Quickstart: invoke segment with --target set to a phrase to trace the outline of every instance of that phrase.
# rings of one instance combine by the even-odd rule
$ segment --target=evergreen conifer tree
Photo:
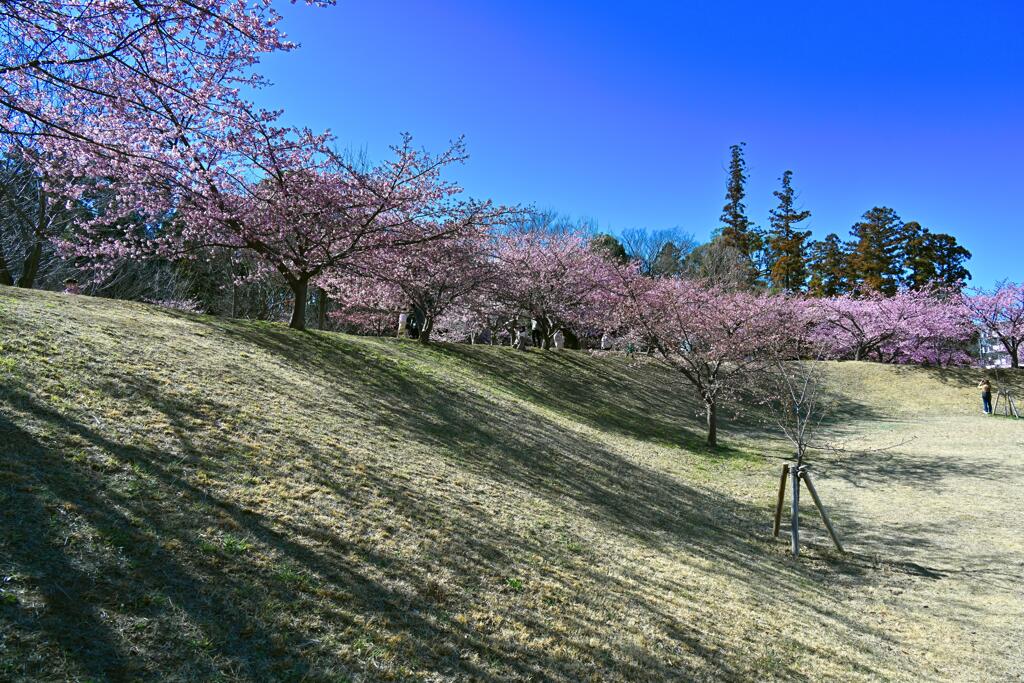
[[[904,229],[903,247],[906,271],[904,284],[911,289],[919,290],[931,283],[952,287],[959,287],[972,276],[963,264],[971,257],[971,253],[959,244],[954,236],[943,233],[934,233],[914,220],[905,224]]]
[[[734,248],[751,262],[751,280],[756,279],[756,258],[762,246],[762,241],[756,227],[746,216],[746,207],[743,201],[745,197],[745,185],[747,178],[745,161],[743,155],[744,142],[730,146],[731,156],[726,196],[727,202],[724,206],[720,219],[722,223],[720,233],[726,245]]]
[[[849,292],[851,288],[849,261],[850,255],[844,244],[835,233],[831,233],[823,240],[812,242],[809,249],[809,258],[808,262],[810,277],[808,290],[811,295],[821,297],[833,297]]]
[[[902,281],[905,256],[903,248],[904,226],[903,222],[893,209],[886,207],[874,207],[864,214],[861,221],[855,224],[851,230],[853,238],[849,260],[851,280],[864,289],[880,292],[887,295],[896,294]]]
[[[810,236],[810,231],[797,230],[796,225],[810,217],[811,213],[807,210],[799,211],[795,209],[795,193],[791,185],[792,171],[786,170],[781,178],[782,188],[773,193],[779,200],[778,206],[770,212],[770,228],[766,237],[766,255],[769,279],[773,288],[778,291],[796,292],[803,288],[808,278],[806,241]]]

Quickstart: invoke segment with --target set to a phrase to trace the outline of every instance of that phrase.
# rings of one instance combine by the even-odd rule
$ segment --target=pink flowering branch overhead
[[[971,295],[965,295],[963,301],[973,320],[986,334],[996,339],[1002,344],[1010,358],[1011,367],[1020,368],[1020,350],[1024,342],[1024,283],[1003,282],[990,292],[980,290]]]
[[[62,145],[93,147],[92,154],[111,157],[135,156],[156,161],[169,141],[187,129],[215,136],[219,119],[230,118],[240,88],[260,86],[264,81],[252,71],[262,54],[295,48],[277,27],[281,17],[266,0],[249,3],[236,0],[23,0],[0,2],[0,108],[6,113],[0,120],[0,134],[40,139],[53,150]],[[329,0],[307,4],[331,4]]]
[[[722,399],[743,388],[750,378],[775,358],[769,353],[800,337],[801,331],[798,317],[791,314],[791,300],[785,297],[726,291],[681,278],[625,277],[619,316],[622,323],[638,343],[652,348],[666,364],[681,375],[695,390],[704,408],[707,427],[707,444],[712,447],[717,446],[717,412]]]

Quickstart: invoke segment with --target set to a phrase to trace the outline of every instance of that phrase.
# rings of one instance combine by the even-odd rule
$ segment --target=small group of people
[[[527,331],[525,326],[519,325],[516,330],[512,345],[514,349],[525,351],[528,345],[532,343],[533,346],[540,348],[544,346],[546,339],[544,329],[539,320],[535,318],[531,319],[530,326],[529,336],[527,336]],[[565,345],[565,336],[561,328],[557,328],[551,337],[551,342],[555,349],[563,349]]]
[[[408,337],[414,339],[418,339],[423,323],[422,317],[416,309],[413,307],[399,314],[397,337]]]
[[[523,324],[519,318],[511,318],[503,325],[499,325],[500,332],[494,333],[489,328],[470,334],[469,341],[474,344],[507,343],[514,349],[525,351],[530,345],[538,348],[551,347],[558,349],[564,349],[566,345],[566,334],[563,328],[555,326],[551,320],[539,318],[531,318],[528,326]],[[398,313],[397,337],[418,339],[423,330],[425,320],[423,314],[414,305]],[[614,339],[605,331],[600,338],[598,349],[605,351],[614,349]]]

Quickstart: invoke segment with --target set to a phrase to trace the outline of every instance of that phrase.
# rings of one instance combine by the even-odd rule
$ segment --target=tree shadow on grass
[[[600,429],[662,444],[678,444],[681,437],[691,433],[700,434],[700,425],[694,423],[698,408],[694,393],[676,377],[651,361],[638,359],[631,361],[616,354],[602,354],[603,358],[595,359],[585,352],[568,350],[556,351],[533,350],[523,353],[504,348],[453,344],[435,344],[435,352],[459,363],[490,383],[521,399],[565,415]]]
[[[595,673],[622,680],[679,677],[679,656],[695,657],[714,678],[737,679],[756,673],[747,651],[723,649],[729,635],[710,618],[694,629],[661,604],[666,595],[704,605],[694,583],[657,575],[622,581],[600,546],[604,543],[627,544],[683,562],[713,561],[718,572],[745,585],[771,585],[779,592],[765,598],[768,611],[796,602],[813,617],[834,599],[824,584],[830,570],[785,561],[764,538],[769,510],[678,481],[527,410],[463,386],[448,386],[430,374],[348,339],[316,334],[299,335],[276,326],[216,322],[226,342],[255,345],[277,358],[280,366],[317,381],[308,385],[272,365],[261,366],[258,399],[272,405],[291,403],[306,415],[307,430],[256,422],[257,415],[239,415],[240,426],[270,449],[287,447],[291,462],[251,460],[247,445],[230,431],[211,442],[191,438],[213,418],[238,410],[236,389],[217,385],[218,368],[196,367],[197,382],[209,384],[208,396],[198,405],[127,365],[114,377],[95,377],[94,390],[145,405],[170,423],[179,453],[170,454],[148,433],[98,428],[81,410],[53,408],[20,388],[4,387],[4,401],[17,415],[0,424],[6,442],[5,467],[32,486],[10,491],[23,537],[9,539],[11,574],[31,575],[36,586],[60,585],[79,608],[42,595],[43,615],[17,614],[18,630],[54,644],[52,651],[75,662],[72,673],[113,680],[135,676],[140,659],[159,677],[314,678],[372,672],[385,642],[398,637],[387,671],[399,677],[511,678],[571,681]],[[316,434],[328,416],[351,422],[351,431],[379,448],[395,442],[418,444],[420,475],[435,474],[441,464],[472,475],[487,488],[476,498],[450,480],[432,487],[402,476],[405,465],[375,453],[361,455],[362,474]],[[628,603],[660,632],[655,655],[619,639],[604,648],[565,635],[591,632],[614,638],[607,597]],[[297,511],[246,496],[249,477],[319,485],[318,499],[296,501]],[[65,546],[52,543],[67,524],[53,513],[69,505],[87,533],[112,542]],[[602,534],[573,551],[557,534],[575,532],[558,517],[579,515]],[[495,612],[531,634],[527,643],[500,625],[461,621],[460,614]],[[117,462],[106,471],[67,457],[83,447],[105,453]],[[353,531],[361,525],[402,538],[416,549],[400,549]],[[503,502],[501,497],[550,509],[551,527]],[[654,437],[671,419],[644,433],[637,404],[621,429]],[[524,398],[568,411],[571,405],[530,387]],[[841,627],[866,638],[887,639],[866,624],[848,618]],[[801,672],[780,659],[776,676],[799,680]],[[48,552],[34,553],[24,534],[48,540]],[[283,582],[267,575],[288,568],[301,578]],[[86,644],[79,634],[99,624],[99,641]],[[249,564],[256,551],[237,550],[244,541],[257,547],[261,564]],[[614,405],[612,383],[602,387],[604,406]],[[22,424],[46,425],[44,442]],[[529,578],[523,590],[508,582],[519,572]],[[554,595],[532,595],[530,578]],[[367,639],[362,650],[340,640]],[[488,371],[496,383],[504,373],[497,365]],[[620,395],[634,391],[623,375]],[[148,635],[126,626],[147,623]],[[437,576],[451,576],[450,585],[438,585]]]
[[[307,570],[360,606],[355,613],[390,613],[397,630],[409,630],[428,640],[440,635],[413,610],[408,599],[353,568],[363,566],[394,566],[393,561],[347,543],[335,543],[329,549],[295,525],[278,531],[274,521],[190,483],[170,468],[162,452],[113,442],[81,424],[27,401],[32,414],[64,432],[113,454],[125,465],[138,467],[162,485],[160,498],[132,497],[117,491],[102,475],[68,463],[55,448],[47,447],[6,419],[0,420],[0,432],[10,446],[15,472],[28,469],[35,484],[13,493],[10,508],[20,511],[11,528],[23,530],[18,537],[6,539],[11,551],[2,568],[31,593],[40,593],[44,603],[38,611],[18,610],[12,621],[13,628],[36,633],[42,642],[54,641],[61,656],[76,663],[67,674],[77,671],[100,680],[122,680],[144,676],[138,665],[165,658],[175,668],[159,670],[159,674],[201,680],[231,672],[246,680],[289,679],[351,671],[350,664],[335,660],[326,666],[303,654],[315,636],[274,613],[273,604],[294,599],[296,592],[205,539],[218,537],[211,529],[231,529],[269,548],[273,554]],[[55,527],[55,511],[72,509],[95,535],[118,541],[117,548],[70,548],[41,532]],[[139,658],[140,646],[126,630],[114,631],[107,623],[106,611],[125,613],[147,622],[161,620],[161,647],[170,651]],[[334,628],[346,626],[343,614],[329,614]]]
[[[974,390],[983,377],[989,377],[997,387],[1001,384],[1015,389],[1018,394],[1024,392],[1024,369],[1001,368],[995,369],[987,369],[976,367],[943,367],[912,365],[891,365],[893,372],[900,376],[909,374],[924,375],[933,380],[945,385],[965,389]]]
[[[745,439],[771,439],[785,449],[785,442],[769,411],[743,389],[733,397],[724,399],[719,407],[720,444],[718,449],[707,449],[703,406],[692,387],[677,373],[654,358],[608,352],[595,359],[584,352],[534,350],[526,354],[495,347],[445,344],[435,346],[438,352],[474,369],[480,377],[524,400],[540,405],[600,429],[663,445],[676,445],[708,455],[727,457],[741,453],[728,445],[730,435],[742,434]],[[887,421],[890,417],[828,385],[821,387],[821,401],[830,406],[821,422],[821,429],[838,431],[860,421]]]
[[[1017,470],[1006,463],[981,465],[971,460],[908,454],[896,448],[878,452],[852,452],[844,453],[841,460],[823,463],[822,471],[857,488],[871,488],[895,484],[938,491],[947,487],[957,487],[963,480],[1002,481],[1017,476]]]

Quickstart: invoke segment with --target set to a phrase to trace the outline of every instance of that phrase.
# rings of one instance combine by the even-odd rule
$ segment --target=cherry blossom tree
[[[88,0],[0,2],[0,111],[0,145],[32,163],[43,180],[45,196],[90,206],[93,233],[127,220],[151,234],[160,232],[171,216],[178,220],[188,195],[226,191],[224,177],[260,176],[244,146],[268,131],[280,112],[258,111],[240,96],[241,90],[261,87],[265,82],[254,70],[262,54],[295,48],[278,28],[280,16],[267,1],[248,3],[231,0]],[[86,195],[98,192],[107,196],[98,203]],[[123,256],[134,257],[126,243]],[[331,4],[329,0],[307,4]]]
[[[346,274],[332,277],[330,281],[324,280],[323,284],[336,307],[329,315],[343,330],[360,334],[379,336],[394,333],[397,323],[397,313],[408,306],[401,291],[393,285],[383,283],[378,280]]]
[[[394,158],[366,169],[331,151],[329,135],[274,126],[274,115],[252,115],[215,157],[195,160],[175,183],[154,188],[151,183],[112,182],[116,204],[113,216],[132,207],[141,214],[148,206],[160,225],[128,234],[111,231],[107,214],[99,215],[64,245],[75,253],[101,262],[155,255],[173,258],[214,249],[251,254],[258,267],[251,277],[277,274],[293,292],[292,328],[304,329],[309,283],[330,272],[337,272],[371,253],[393,250],[453,235],[492,214],[490,203],[460,199],[461,187],[442,178],[443,169],[467,158],[461,139],[437,156],[415,148],[407,134],[393,150]],[[154,213],[162,204],[147,201],[153,193],[173,196],[163,206],[174,207],[162,219]]]
[[[329,272],[319,283],[332,297],[345,301],[348,307],[357,306],[360,299],[389,301],[396,307],[411,307],[421,318],[421,326],[417,339],[423,344],[429,343],[435,324],[473,292],[494,279],[496,272],[490,256],[490,229],[503,212],[479,204],[476,211],[463,212],[446,226],[434,226],[426,232],[443,236],[400,248],[378,249],[357,260],[345,270]]]
[[[889,297],[877,292],[810,300],[807,305],[815,318],[813,338],[828,345],[830,356],[893,363],[962,364],[968,361],[965,349],[972,332],[968,319],[958,297],[939,289],[901,290]]]
[[[625,276],[623,280],[623,295],[618,314],[621,322],[640,343],[649,344],[667,365],[680,374],[695,390],[704,408],[707,430],[707,445],[717,447],[718,408],[723,399],[739,390],[774,358],[767,350],[779,348],[785,341],[797,338],[801,333],[796,317],[791,314],[790,300],[781,295],[757,295],[745,292],[731,292],[682,278],[648,278]]]
[[[490,289],[489,295],[512,320],[524,316],[537,321],[546,348],[550,348],[552,338],[558,329],[606,326],[610,310],[614,307],[613,293],[616,287],[618,267],[592,248],[584,235],[578,232],[553,232],[536,229],[524,231],[510,231],[497,239],[496,256],[498,274]]]
[[[1020,368],[1020,349],[1024,341],[1024,283],[1003,282],[990,292],[979,290],[972,295],[964,296],[963,301],[973,320],[985,333],[999,340],[1010,357],[1011,367]]]
[[[71,254],[107,263],[156,255],[171,258],[216,249],[254,254],[260,276],[272,272],[284,280],[293,293],[292,327],[304,328],[309,282],[363,253],[394,248],[444,236],[452,225],[483,210],[485,203],[455,200],[460,188],[441,179],[441,169],[466,157],[460,141],[437,157],[413,148],[407,136],[395,150],[394,159],[369,169],[358,167],[330,150],[331,135],[277,126],[279,112],[258,110],[238,95],[241,89],[263,84],[252,70],[263,53],[294,48],[276,28],[280,18],[267,2],[247,3],[216,0],[182,3],[159,0],[84,0],[53,4],[31,0],[3,6],[11,40],[4,44],[0,69],[0,105],[12,114],[1,132],[20,143],[31,138],[34,161],[45,175],[51,194],[82,202],[87,192],[102,192],[107,199],[101,204],[92,203],[93,215],[59,245]]]
[[[156,163],[186,134],[193,148],[218,143],[218,130],[237,106],[239,89],[264,84],[253,68],[264,53],[295,48],[277,27],[281,17],[268,1],[204,0],[20,0],[0,3],[0,111],[0,133],[8,137],[37,139],[53,152],[69,144],[79,151],[91,147],[89,155],[113,161],[128,158]],[[323,0],[311,4],[331,4]]]

